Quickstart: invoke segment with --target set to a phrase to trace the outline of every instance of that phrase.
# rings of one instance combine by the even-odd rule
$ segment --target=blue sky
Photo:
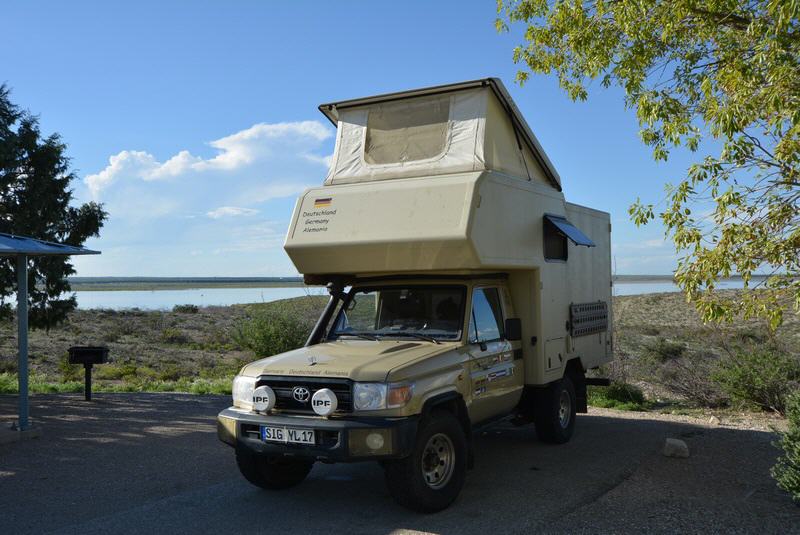
[[[634,111],[624,109],[622,93],[593,85],[588,102],[572,103],[551,77],[534,77],[523,88],[515,84],[512,52],[522,28],[500,35],[494,30],[495,0],[436,2],[291,2],[223,1],[52,2],[4,1],[0,39],[0,80],[12,87],[12,100],[40,116],[43,132],[60,132],[81,182],[74,183],[76,201],[99,200],[111,214],[101,236],[86,245],[103,250],[103,256],[75,258],[80,276],[272,276],[297,274],[281,247],[296,195],[304,186],[320,184],[326,173],[325,157],[332,152],[334,130],[317,110],[318,103],[490,76],[502,78],[562,177],[567,200],[611,212],[613,227],[613,254],[619,274],[666,274],[674,268],[675,256],[658,223],[639,229],[629,222],[626,208],[639,196],[651,202],[663,199],[663,183],[680,179],[691,159],[678,153],[667,163],[656,163],[640,140]]]

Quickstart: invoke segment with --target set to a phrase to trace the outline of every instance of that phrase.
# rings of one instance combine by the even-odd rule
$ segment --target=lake
[[[234,304],[267,302],[307,295],[322,295],[326,293],[324,288],[291,287],[287,288],[275,287],[266,288],[204,288],[179,290],[131,291],[75,291],[79,309],[118,309],[136,308],[147,310],[170,310],[177,304],[191,304],[199,307],[212,306],[226,306]]]
[[[147,310],[170,310],[177,304],[192,304],[200,307],[209,306],[226,306],[234,304],[267,302],[307,295],[323,295],[327,292],[322,287],[291,287],[287,288],[276,287],[263,288],[204,288],[179,290],[129,291],[75,291],[79,309],[118,309],[136,308]],[[668,282],[651,282],[644,281],[619,283],[614,284],[614,295],[634,295],[650,293],[674,292],[679,289],[673,284]],[[739,280],[720,282],[717,287],[721,289],[741,288],[743,283]]]

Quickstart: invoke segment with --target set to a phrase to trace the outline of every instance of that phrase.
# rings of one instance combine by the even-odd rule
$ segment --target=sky
[[[103,255],[73,259],[80,276],[289,276],[298,274],[281,247],[296,197],[305,188],[323,183],[336,131],[316,108],[320,103],[492,76],[502,79],[561,176],[566,200],[610,212],[612,221],[612,254],[616,274],[669,274],[675,268],[676,256],[659,222],[638,229],[629,219],[627,209],[638,196],[650,203],[664,199],[664,183],[679,181],[692,157],[678,152],[667,162],[656,163],[639,138],[635,110],[625,109],[622,91],[591,84],[589,101],[575,103],[560,89],[554,76],[535,76],[522,87],[514,82],[513,47],[521,42],[521,26],[499,35],[495,29],[495,0],[372,2],[154,1],[118,2],[6,0],[0,18],[0,81],[11,87],[13,102],[39,116],[43,133],[60,133],[79,180],[73,183],[76,204],[93,200],[103,203],[110,216],[100,235],[85,244]]]

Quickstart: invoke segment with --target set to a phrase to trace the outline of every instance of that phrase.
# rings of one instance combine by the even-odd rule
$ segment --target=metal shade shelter
[[[18,378],[19,392],[18,396],[19,414],[17,429],[22,432],[29,428],[28,385],[28,258],[34,256],[65,256],[97,254],[101,252],[80,247],[45,241],[33,238],[0,233],[0,256],[16,257],[17,273],[17,309],[18,331]]]

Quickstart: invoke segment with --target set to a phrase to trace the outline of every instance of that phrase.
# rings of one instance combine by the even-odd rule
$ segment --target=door
[[[499,287],[477,287],[473,291],[468,333],[472,403],[470,409],[470,415],[473,422],[479,422],[509,413],[517,404],[522,389],[523,377],[522,369],[517,369],[516,363],[523,361],[514,361],[514,352],[512,344],[504,338],[504,309],[508,310],[510,306],[504,306],[503,295]]]

